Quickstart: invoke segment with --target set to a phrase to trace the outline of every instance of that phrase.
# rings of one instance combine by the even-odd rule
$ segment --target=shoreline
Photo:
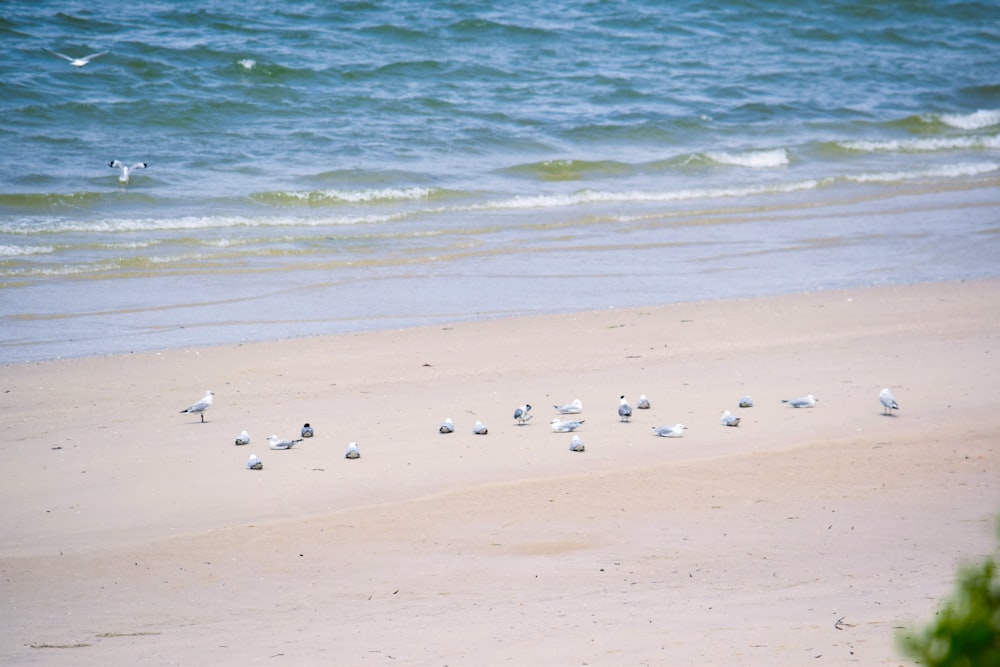
[[[0,635],[0,652],[8,664],[197,662],[262,665],[278,654],[298,660],[415,664],[537,662],[558,656],[565,663],[800,664],[821,655],[841,663],[899,664],[894,628],[929,619],[961,563],[994,549],[1000,451],[994,437],[1000,421],[990,402],[999,368],[1000,280],[885,287],[575,313],[7,366],[3,403],[7,478],[0,488],[0,562],[10,583],[11,621]],[[551,406],[582,398],[584,454],[568,451],[570,435],[550,432]],[[267,450],[266,435],[292,437],[309,420],[317,435],[287,452]],[[620,396],[648,395],[653,405],[621,424],[615,411]],[[205,420],[178,412],[208,390],[217,394]],[[892,387],[901,405],[898,415],[884,417],[876,395],[883,385]],[[680,421],[689,427],[683,439],[656,438],[650,427]],[[780,400],[809,392],[821,398],[815,409],[791,409]],[[536,418],[517,427],[510,413],[527,401]],[[725,408],[742,416],[738,429],[718,424]],[[349,441],[360,443],[361,460],[342,458]],[[259,473],[243,467],[250,452],[265,461]],[[251,446],[232,445],[242,428],[251,431]],[[436,432],[444,417],[455,419],[455,434]],[[470,434],[477,418],[490,426],[487,437]],[[735,407],[743,394],[754,396],[754,408]]]

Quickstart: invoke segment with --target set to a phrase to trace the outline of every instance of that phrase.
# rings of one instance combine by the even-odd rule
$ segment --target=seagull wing
[[[62,53],[56,52],[47,48],[43,47],[42,46],[42,50],[55,56],[63,59],[69,62],[73,62],[75,59]]]
[[[136,163],[132,165],[128,170],[133,171],[139,169],[143,169],[147,167],[148,167],[148,163],[143,162],[137,163]]]
[[[89,62],[94,59],[110,52],[107,50],[105,51],[96,53],[86,56],[80,60],[84,62]]]

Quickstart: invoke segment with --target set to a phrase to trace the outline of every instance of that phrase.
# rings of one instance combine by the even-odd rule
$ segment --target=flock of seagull
[[[314,428],[308,423],[304,423],[298,439],[282,439],[275,435],[267,437],[269,450],[289,450],[304,439],[314,437]],[[556,416],[549,422],[553,433],[572,433],[586,422],[582,419],[565,419]],[[213,404],[214,391],[207,391],[203,398],[180,412],[200,415],[201,423],[205,422],[204,414]],[[883,388],[878,396],[884,415],[891,415],[893,410],[899,410],[899,405],[889,388]],[[820,401],[816,396],[809,394],[789,399],[782,399],[782,403],[795,408],[812,408]],[[660,437],[682,437],[687,427],[679,423],[672,426],[652,426],[653,434]],[[576,415],[584,412],[581,399],[575,399],[570,403],[552,406],[560,415]],[[513,417],[517,425],[522,426],[533,418],[532,406],[527,403],[514,409]],[[618,410],[619,421],[628,422],[632,416],[632,408],[626,397],[621,395]],[[721,425],[729,427],[739,427],[741,418],[725,410],[720,421]],[[446,418],[439,424],[438,431],[442,434],[455,433],[455,424],[451,418]],[[569,449],[574,452],[585,452],[585,444],[578,434],[571,438]],[[264,464],[257,455],[251,454],[245,467],[250,470],[261,470]],[[346,459],[358,459],[361,455],[357,442],[351,442],[345,454]],[[235,445],[240,446],[248,445],[251,441],[248,433],[245,429],[235,438]],[[477,420],[472,430],[474,435],[488,435],[488,426]],[[637,409],[650,409],[651,403],[646,395],[641,395],[636,402]],[[751,408],[754,404],[751,396],[744,396],[738,401],[739,408]]]
[[[72,66],[76,68],[82,68],[88,64],[93,60],[110,52],[107,50],[90,54],[83,57],[77,58],[43,47],[42,50],[50,54],[66,61]],[[146,169],[149,165],[145,162],[138,162],[129,166],[116,158],[108,162],[108,167],[120,169],[119,182],[125,184],[129,182],[132,172],[141,169]]]

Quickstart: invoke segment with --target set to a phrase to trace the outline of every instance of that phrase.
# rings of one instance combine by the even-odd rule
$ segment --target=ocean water
[[[461,320],[911,282],[996,277],[1000,271],[1000,4],[994,2],[716,2],[526,2],[230,0],[102,3],[41,1],[0,3],[0,154],[0,363],[452,322]],[[149,163],[122,184],[111,160]],[[84,67],[74,67],[43,48],[77,57],[108,50]]]

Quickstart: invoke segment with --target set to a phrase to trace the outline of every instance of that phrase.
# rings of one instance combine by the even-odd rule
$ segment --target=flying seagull
[[[212,405],[214,394],[212,391],[207,391],[204,397],[196,403],[185,409],[180,411],[180,413],[200,414],[202,423],[205,423],[204,414]]]
[[[74,67],[82,67],[88,64],[92,60],[108,53],[109,51],[105,51],[91,54],[82,58],[74,58],[64,54],[43,47],[44,51],[67,61]]]
[[[148,163],[144,162],[136,163],[130,167],[125,165],[119,160],[116,159],[109,161],[108,166],[112,168],[117,168],[121,170],[121,174],[119,177],[119,182],[124,183],[128,183],[132,172],[138,169],[143,169],[148,167]]]
[[[893,409],[898,410],[899,407],[889,388],[883,388],[879,396],[880,401],[884,409],[884,414],[891,415]]]

